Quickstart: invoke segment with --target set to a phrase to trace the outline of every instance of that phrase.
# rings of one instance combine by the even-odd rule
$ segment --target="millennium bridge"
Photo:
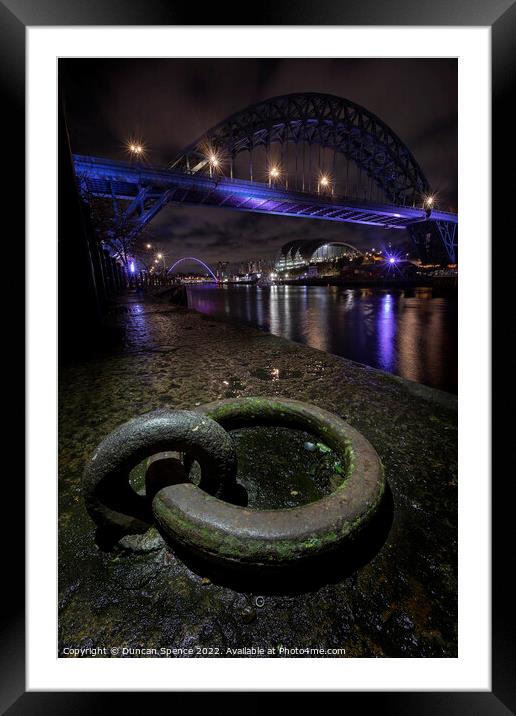
[[[438,210],[428,181],[408,148],[384,122],[366,109],[346,99],[324,94],[304,93],[272,98],[236,113],[209,130],[179,154],[169,167],[152,166],[144,161],[141,146],[129,162],[78,155],[73,156],[76,176],[83,196],[101,197],[112,201],[114,216],[123,217],[137,234],[168,204],[220,207],[232,210],[357,224],[408,231],[421,257],[426,258],[431,246],[439,245],[446,261],[457,262],[458,230],[457,214]]]

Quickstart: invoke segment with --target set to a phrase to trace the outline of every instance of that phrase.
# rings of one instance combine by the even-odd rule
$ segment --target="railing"
[[[141,270],[131,273],[98,244],[93,247],[92,256],[96,283],[101,298],[105,302],[112,297],[123,293],[129,290],[146,290],[151,288],[174,285],[176,281],[174,277],[163,274],[155,274],[145,270]]]

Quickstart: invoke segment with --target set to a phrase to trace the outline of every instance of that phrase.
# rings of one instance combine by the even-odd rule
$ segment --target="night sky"
[[[132,137],[141,138],[146,148],[146,160],[167,166],[180,151],[221,120],[251,104],[279,95],[297,92],[320,92],[344,97],[363,106],[381,118],[409,147],[438,196],[440,209],[457,209],[457,61],[453,59],[311,59],[307,60],[177,59],[75,59],[60,61],[59,70],[73,152],[117,159],[126,159],[125,143]],[[394,246],[407,241],[406,233],[340,223],[235,212],[222,209],[170,205],[159,213],[150,228],[168,261],[190,254],[211,263],[221,260],[236,262],[275,255],[283,243],[294,238],[324,238],[349,242],[359,248],[379,247],[391,241]]]

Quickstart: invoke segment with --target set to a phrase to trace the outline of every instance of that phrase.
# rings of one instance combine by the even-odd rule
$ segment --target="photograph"
[[[458,284],[459,280],[458,131],[458,57],[345,57],[340,57],[61,57],[57,60],[58,232],[58,629],[57,658],[357,658],[456,659],[458,655]]]

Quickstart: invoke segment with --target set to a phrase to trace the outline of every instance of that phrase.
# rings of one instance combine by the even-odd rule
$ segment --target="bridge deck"
[[[181,172],[154,166],[78,155],[73,157],[77,177],[92,194],[131,202],[126,210],[129,214],[134,213],[137,222],[146,224],[166,203],[173,203],[228,208],[233,210],[370,225],[391,229],[403,229],[415,222],[426,220],[425,211],[420,208],[373,203],[368,201],[311,194],[256,182],[245,181],[221,176],[211,177],[204,175]],[[457,223],[457,215],[433,210],[431,219]]]

